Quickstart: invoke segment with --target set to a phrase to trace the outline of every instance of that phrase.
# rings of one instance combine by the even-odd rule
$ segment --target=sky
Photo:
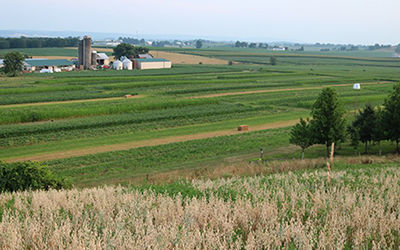
[[[190,36],[194,38],[200,38],[220,40],[244,40],[257,42],[280,41],[315,43],[368,44],[400,44],[400,0],[267,0],[204,0],[200,1],[190,0],[73,0],[64,1],[44,0],[39,1],[25,0],[1,0],[1,15],[0,30],[78,31],[93,32],[108,32],[138,35],[140,37],[146,34]]]

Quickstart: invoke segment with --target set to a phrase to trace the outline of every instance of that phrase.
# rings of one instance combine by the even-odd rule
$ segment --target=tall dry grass
[[[396,167],[358,169],[349,171],[334,171],[330,173],[331,183],[327,182],[328,172],[323,170],[298,173],[286,173],[246,178],[234,178],[214,180],[195,180],[186,184],[203,195],[184,199],[182,195],[161,194],[150,190],[144,191],[123,187],[108,187],[79,190],[23,192],[13,194],[7,193],[0,196],[2,219],[0,223],[0,249],[238,249],[287,248],[294,247],[303,249],[320,248],[328,249],[357,248],[400,248],[400,168]]]

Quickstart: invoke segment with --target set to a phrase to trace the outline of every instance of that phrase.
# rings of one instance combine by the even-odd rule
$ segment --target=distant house
[[[156,69],[171,68],[172,66],[172,62],[162,58],[151,58],[149,59],[135,59],[136,64],[135,65],[137,69]]]
[[[2,59],[0,59],[0,68],[4,67],[4,60]]]
[[[39,59],[26,59],[24,62],[24,70],[29,71],[39,71],[43,69],[52,69],[50,70],[58,71],[58,69],[62,70],[69,71],[73,70],[75,68],[75,64],[71,61],[64,59],[43,59],[37,58]]]
[[[109,57],[104,53],[97,53],[97,57],[96,60],[98,65],[109,65],[110,63]]]

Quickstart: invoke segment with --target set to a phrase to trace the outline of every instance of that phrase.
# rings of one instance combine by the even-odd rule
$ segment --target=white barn
[[[136,59],[136,68],[139,69],[156,69],[171,68],[172,66],[172,62],[162,58],[150,58],[148,59]]]

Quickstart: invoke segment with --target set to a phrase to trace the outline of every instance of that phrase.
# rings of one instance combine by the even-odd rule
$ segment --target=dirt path
[[[265,90],[243,91],[239,92],[233,92],[219,93],[206,95],[190,97],[188,98],[207,98],[218,97],[236,95],[254,94],[261,93],[269,93],[287,91],[296,91],[309,90],[322,89],[328,87],[334,87],[349,86],[353,86],[353,82],[349,84],[338,84],[312,87],[296,88],[275,89]],[[373,82],[361,83],[361,89],[363,85],[370,85],[381,84],[394,83],[392,82],[387,81],[384,81],[380,82]]]
[[[74,100],[60,101],[48,102],[28,103],[16,104],[4,105],[0,105],[0,108],[10,108],[15,107],[34,106],[48,105],[55,104],[59,104],[78,103],[87,102],[104,101],[108,101],[125,99],[125,97],[107,97],[109,98],[104,98],[86,99]],[[128,99],[137,98],[142,98],[145,96],[143,95],[135,95],[131,97]]]
[[[37,155],[22,157],[15,158],[6,160],[8,162],[14,162],[31,160],[32,161],[43,161],[59,159],[82,156],[92,154],[115,151],[126,150],[142,147],[149,146],[154,146],[167,144],[171,143],[187,141],[214,137],[223,136],[233,135],[241,133],[248,133],[246,132],[239,132],[235,129],[236,130],[230,129],[232,130],[215,131],[189,135],[176,136],[154,139],[124,143],[101,146],[57,152],[41,154]],[[266,124],[254,126],[250,126],[248,132],[269,129],[279,128],[291,126],[298,122],[298,120],[288,120],[290,121],[277,122]]]

